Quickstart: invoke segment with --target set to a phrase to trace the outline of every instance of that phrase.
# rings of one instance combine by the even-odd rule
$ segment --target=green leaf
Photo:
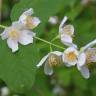
[[[34,82],[36,70],[36,65],[38,61],[38,55],[39,57],[38,53],[39,53],[37,48],[35,44],[34,44],[27,46],[21,47],[23,46],[18,46],[20,47],[18,52],[14,53],[13,54],[9,48],[8,48],[7,44],[0,40],[0,46],[1,44],[0,49],[0,78],[5,81],[5,82],[11,90],[15,92],[22,93],[29,90],[32,86]]]
[[[60,70],[56,73],[58,74],[58,78],[63,82],[61,83],[65,86],[68,86],[70,84],[71,78],[71,70],[69,69],[64,68],[60,68]]]

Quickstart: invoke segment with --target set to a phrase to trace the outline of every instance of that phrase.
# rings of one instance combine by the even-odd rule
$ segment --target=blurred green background
[[[0,0],[0,8],[1,6],[0,12],[1,24],[8,26],[9,25],[14,21],[18,19],[22,12],[31,7],[34,8],[35,13],[34,16],[38,16],[41,20],[41,24],[35,29],[33,31],[37,33],[38,36],[47,40],[50,41],[58,34],[58,31],[59,25],[64,16],[68,16],[68,24],[73,24],[75,28],[75,32],[74,41],[78,46],[79,48],[83,46],[96,38],[96,1],[94,0]],[[91,75],[90,79],[86,80],[83,78],[76,68],[66,68],[65,66],[57,68],[54,68],[54,74],[51,76],[46,76],[43,71],[43,67],[36,71],[35,74],[30,72],[28,74],[30,73],[29,78],[31,75],[35,77],[34,83],[30,84],[31,81],[31,78],[28,79],[26,75],[25,77],[25,81],[23,82],[22,80],[24,79],[21,73],[20,81],[24,83],[27,82],[29,82],[28,86],[27,85],[27,83],[25,84],[26,86],[27,87],[31,87],[26,90],[27,88],[26,87],[23,91],[22,92],[18,86],[18,83],[16,79],[10,79],[12,78],[11,76],[13,75],[7,74],[8,69],[6,72],[1,70],[0,72],[2,73],[0,77],[1,78],[0,85],[0,89],[4,86],[8,86],[9,89],[10,87],[10,92],[9,96],[15,96],[14,94],[18,94],[17,96],[96,96],[96,74],[95,63],[91,65],[95,65],[89,70],[91,71]],[[49,49],[49,45],[42,43],[43,42],[36,41],[36,48],[38,48],[39,58],[37,62],[45,55],[50,51]],[[12,59],[11,52],[7,52],[8,50],[7,46],[2,44],[2,43],[6,44],[4,42],[0,40],[1,44],[0,45],[0,50],[6,52],[6,56],[8,53],[10,57],[8,58],[12,61],[9,62],[13,62]],[[24,48],[20,45],[21,51],[15,55],[18,57],[19,53],[24,54],[22,52],[24,51],[27,57],[26,59],[32,56],[27,54],[29,53],[25,51],[29,49],[32,50],[30,44],[28,47]],[[50,16],[56,16],[58,17],[58,21],[56,25],[51,24],[48,20]],[[53,42],[55,43],[65,47],[61,42],[60,44],[60,40],[57,40]],[[4,66],[2,65],[3,66],[0,65],[1,68],[5,68],[7,64],[1,60],[0,63],[5,64]],[[64,51],[54,47],[53,46],[53,50],[57,50]],[[3,52],[0,52],[0,58],[3,59],[2,56]],[[25,69],[23,73],[26,74],[28,70]],[[0,29],[0,34],[3,30],[4,29]],[[11,84],[15,84],[16,82],[16,86],[15,87]],[[30,67],[25,60],[26,65]],[[28,63],[32,64],[31,63],[31,59]],[[2,74],[5,72],[4,76]],[[22,59],[24,58],[20,58],[18,59]],[[11,66],[10,64],[7,66]],[[7,79],[5,78],[7,75]],[[14,61],[15,63],[15,58]],[[36,62],[35,65],[37,64]],[[16,73],[15,76],[17,75]],[[17,88],[16,90],[14,89]]]

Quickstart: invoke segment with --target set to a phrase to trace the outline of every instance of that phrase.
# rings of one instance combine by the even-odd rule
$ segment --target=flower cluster
[[[18,21],[13,22],[11,26],[10,27],[6,27],[4,31],[1,35],[2,40],[8,39],[7,40],[8,47],[12,49],[12,52],[16,52],[18,49],[18,43],[22,44],[23,45],[27,45],[31,43],[33,43],[33,38],[36,34],[29,29],[33,29],[33,28],[37,27],[40,22],[39,18],[37,17],[32,17],[33,12],[34,13],[32,8],[30,8],[30,9],[24,12],[20,17]]]
[[[44,67],[44,71],[46,75],[52,75],[53,73],[53,68],[54,66],[61,65],[62,63],[66,66],[69,67],[74,66],[76,65],[78,70],[79,70],[84,78],[88,79],[90,77],[90,73],[88,68],[88,64],[94,62],[96,62],[96,48],[90,48],[96,44],[96,40],[95,40],[88,44],[83,47],[79,50],[78,49],[77,45],[73,43],[74,28],[73,25],[66,25],[67,17],[65,16],[62,21],[59,27],[59,35],[62,43],[68,47],[68,48],[65,49],[64,52],[56,51],[51,52],[47,54],[47,55],[43,57],[37,66],[38,67],[43,66],[41,65],[45,64]]]
[[[79,50],[77,45],[73,43],[74,31],[74,26],[69,24],[67,25],[66,23],[68,19],[66,15],[61,22],[59,28],[58,36],[57,37],[52,39],[53,40],[60,38],[61,42],[69,48],[66,48],[66,49],[58,45],[54,44],[51,42],[45,40],[35,36],[37,35],[33,32],[31,30],[38,26],[40,23],[40,21],[38,17],[33,17],[32,14],[34,13],[32,8],[31,8],[26,11],[20,16],[18,21],[13,22],[11,26],[9,27],[5,27],[2,25],[1,24],[2,28],[5,28],[4,32],[0,34],[0,35],[2,39],[3,40],[7,39],[7,43],[9,48],[11,48],[12,52],[16,52],[18,49],[18,43],[22,44],[23,45],[27,45],[31,43],[33,43],[33,38],[34,38],[50,45],[50,50],[52,45],[56,47],[60,48],[64,50],[64,52],[57,51],[53,51],[49,52],[46,56],[43,57],[37,66],[38,68],[44,64],[44,73],[47,75],[52,75],[53,73],[53,67],[55,66],[59,66],[63,64],[64,65],[68,67],[76,66],[77,68],[81,73],[84,78],[88,79],[90,76],[90,71],[88,67],[89,63],[96,62],[96,48],[91,48],[96,44],[96,40],[93,41],[83,47]],[[57,23],[57,21],[55,22],[55,21],[54,17],[51,17],[49,21],[53,21],[50,23],[55,23],[53,24]]]

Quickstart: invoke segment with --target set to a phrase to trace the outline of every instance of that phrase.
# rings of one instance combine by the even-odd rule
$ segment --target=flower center
[[[32,21],[32,17],[31,16],[27,16],[26,21],[26,25],[28,28],[33,29],[35,26]]]
[[[72,26],[70,25],[66,25],[63,30],[64,30],[64,31],[67,35],[72,36],[73,34],[72,30]]]
[[[66,58],[67,57],[69,61],[75,61],[77,59],[77,55],[73,52],[69,52],[71,53],[66,54]]]
[[[13,30],[9,33],[9,37],[13,39],[17,39],[19,37],[19,33],[15,30]]]
[[[87,65],[89,63],[96,62],[96,50],[90,50],[92,51],[87,51],[86,54],[87,60],[86,58]]]
[[[60,57],[54,54],[51,54],[48,59],[48,64],[51,66],[57,66],[60,62]]]

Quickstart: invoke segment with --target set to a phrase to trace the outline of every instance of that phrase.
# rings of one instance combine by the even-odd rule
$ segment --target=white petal
[[[31,8],[29,9],[22,14],[19,18],[19,22],[23,24],[24,26],[26,24],[26,20],[27,16],[31,16],[33,13],[33,9]]]
[[[77,48],[77,45],[76,44],[72,44],[74,43],[71,41],[73,41],[71,36],[64,34],[62,34],[61,37],[61,42],[65,45],[71,47]]]
[[[33,27],[34,25],[35,27],[39,25],[40,23],[40,19],[37,17],[33,17],[32,20]]]
[[[13,22],[12,23],[12,27],[15,29],[20,30],[24,29],[24,27],[21,22],[17,21]]]
[[[70,47],[68,48],[63,52],[67,54],[67,53],[71,52],[75,52],[75,53],[78,57],[79,53],[77,49],[73,47]]]
[[[90,73],[88,68],[86,66],[82,66],[80,69],[80,71],[82,75],[85,79],[88,79],[90,77]]]
[[[44,62],[45,62],[49,55],[46,55],[46,57],[45,55],[37,65],[37,67],[38,67],[42,66]]]
[[[51,53],[58,55],[56,56],[61,56],[62,54],[62,52],[56,51],[52,52]]]
[[[63,64],[67,67],[69,67],[73,66],[73,65],[66,63]]]
[[[30,33],[33,33],[27,30],[25,30],[20,33],[19,43],[21,43],[23,45],[27,45],[31,43],[33,43],[33,35]]]
[[[19,18],[19,22],[24,25],[26,24],[26,20],[27,16],[25,15],[21,15]]]
[[[72,43],[72,37],[68,35],[64,34],[62,35],[61,36],[61,42],[66,45],[69,45],[69,43]]]
[[[50,65],[46,62],[44,66],[44,73],[47,75],[52,75],[53,73],[53,68],[49,66]]]
[[[78,57],[78,63],[77,61],[78,66],[83,66],[86,62],[86,54],[84,53],[80,53]]]
[[[10,27],[5,28],[5,29],[0,35],[3,41],[4,40],[8,38],[8,36],[9,32],[12,31],[12,26]]]
[[[7,30],[4,30],[4,32],[0,34],[0,35],[3,41],[4,40],[8,38],[8,35]]]
[[[65,34],[70,33],[69,35],[71,36],[74,35],[74,26],[72,25],[65,25],[64,28],[64,32],[62,33],[67,33]]]
[[[34,13],[33,8],[31,8],[29,9],[22,14],[29,16],[30,16]]]
[[[64,16],[63,20],[62,20],[60,25],[59,28],[59,32],[61,32],[63,27],[64,27],[64,25],[68,18],[66,17],[68,16]]]
[[[7,40],[8,47],[12,49],[12,52],[16,52],[18,49],[18,42],[15,40],[13,40],[9,38]]]
[[[94,40],[83,47],[81,48],[81,52],[83,52],[87,50],[89,48],[94,47],[92,46],[96,45],[96,39]]]

